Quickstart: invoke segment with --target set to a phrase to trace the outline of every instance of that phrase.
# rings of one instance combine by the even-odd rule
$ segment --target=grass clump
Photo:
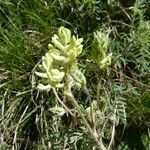
[[[148,0],[138,0],[134,1],[114,0],[103,1],[95,0],[77,0],[71,1],[57,0],[53,1],[49,0],[23,1],[15,0],[5,0],[0,2],[0,11],[1,15],[0,22],[0,105],[1,109],[0,118],[0,149],[40,149],[50,149],[54,150],[63,149],[90,149],[141,149],[149,150],[149,132],[150,122],[149,118],[150,108],[149,64],[150,60],[150,34],[149,7],[150,5]]]

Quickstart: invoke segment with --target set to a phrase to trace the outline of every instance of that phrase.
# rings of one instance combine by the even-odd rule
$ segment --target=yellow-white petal
[[[50,85],[44,85],[40,83],[40,85],[39,83],[37,87],[38,89],[39,90],[44,91],[44,90],[48,91],[52,88],[51,87]]]

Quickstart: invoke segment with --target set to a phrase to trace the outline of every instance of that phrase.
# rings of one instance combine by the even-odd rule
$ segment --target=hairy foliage
[[[91,135],[83,117],[84,117],[95,136],[101,137],[103,145],[109,149],[149,149],[150,146],[149,141],[149,132],[150,122],[149,118],[150,112],[150,66],[150,24],[149,11],[150,5],[149,0],[132,0],[128,1],[124,0],[54,0],[28,0],[24,1],[16,0],[2,0],[0,3],[0,109],[0,149],[48,149],[56,150],[60,149],[82,149],[98,149],[98,144]],[[66,74],[66,70],[61,63],[62,56],[67,56],[57,51],[61,47],[55,47],[58,38],[54,38],[51,43],[51,38],[61,26],[70,29],[70,32],[77,37],[83,37],[83,45],[82,52],[74,58],[80,74],[70,74],[78,79],[73,82],[75,86],[71,86],[71,91],[80,109],[77,109],[73,103],[69,101],[63,91],[64,86],[57,86],[61,84],[66,84],[66,77],[63,72]],[[51,72],[53,76],[49,82],[41,78],[37,78],[34,73],[38,71],[37,75],[41,76],[45,71],[40,69],[40,61],[46,60],[46,53],[52,50],[52,47],[47,48],[49,43],[54,44],[55,49],[55,56],[51,52],[48,54],[57,60],[52,69],[59,69]],[[37,84],[42,82],[43,86],[53,83],[51,88],[55,87],[56,93],[51,91],[45,92],[38,91]],[[86,86],[80,86],[79,81],[81,76],[86,82]],[[58,82],[53,82],[60,77],[64,77]],[[65,39],[63,44],[67,44]],[[44,56],[42,60],[40,56]],[[62,104],[65,104],[65,108]]]

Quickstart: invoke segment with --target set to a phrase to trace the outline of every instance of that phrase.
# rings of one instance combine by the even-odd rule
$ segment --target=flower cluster
[[[38,87],[39,90],[50,90],[51,87],[57,88],[61,88],[65,86],[67,86],[67,88],[71,88],[72,86],[76,85],[79,87],[83,86],[86,84],[86,80],[84,76],[80,70],[78,69],[78,65],[77,58],[82,52],[83,45],[81,44],[83,40],[83,38],[76,39],[76,37],[75,36],[71,36],[71,32],[68,28],[60,27],[58,31],[58,35],[54,34],[52,38],[52,43],[48,45],[49,51],[42,58],[42,62],[39,66],[39,67],[41,71],[39,72],[35,71],[36,75],[42,78],[42,83],[39,84]]]
[[[95,63],[99,65],[100,69],[104,69],[108,67],[111,63],[111,59],[112,53],[111,53],[108,55],[106,55],[107,50],[108,48],[109,40],[108,35],[105,34],[99,31],[98,31],[94,33],[94,38],[93,49],[92,54],[91,54],[93,59]]]

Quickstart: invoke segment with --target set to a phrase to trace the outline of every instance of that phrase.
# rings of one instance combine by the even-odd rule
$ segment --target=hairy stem
[[[73,117],[74,115],[66,105],[62,102],[57,93],[55,88],[53,88],[54,95],[55,95],[59,103],[65,108],[67,112],[71,114]]]
[[[77,110],[81,118],[88,130],[90,134],[94,139],[97,144],[99,149],[102,150],[106,150],[106,149],[102,142],[102,141],[101,137],[99,141],[98,136],[96,133],[94,133],[92,129],[88,123],[85,117],[84,116],[84,115],[81,110],[81,108],[77,102],[72,94],[71,93],[66,95],[68,98],[72,103]]]

